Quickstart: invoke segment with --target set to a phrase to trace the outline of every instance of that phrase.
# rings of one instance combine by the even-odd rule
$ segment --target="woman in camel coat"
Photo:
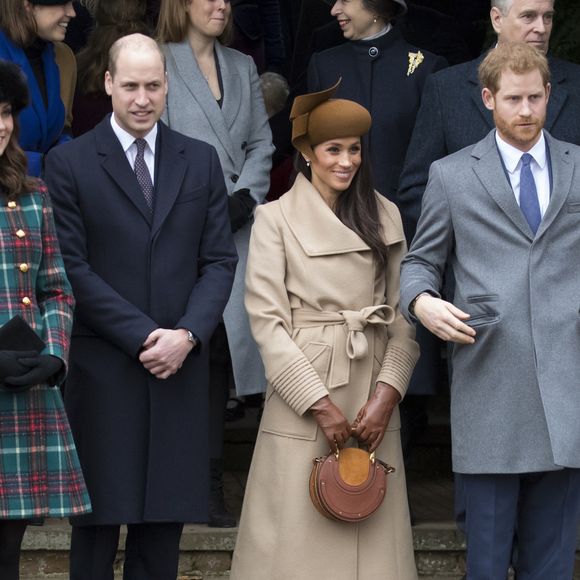
[[[258,208],[251,240],[246,282],[246,304],[252,329],[262,355],[268,381],[266,403],[250,471],[231,574],[231,580],[416,580],[416,576],[399,433],[400,421],[397,404],[404,395],[418,352],[413,331],[399,313],[399,269],[406,247],[399,214],[394,204],[369,189],[366,204],[373,207],[376,221],[369,220],[377,237],[357,233],[327,194],[352,195],[358,173],[366,172],[364,157],[361,164],[360,137],[371,126],[368,111],[348,100],[328,100],[336,88],[297,98],[293,110],[293,144],[303,154],[298,163],[300,172],[292,189],[277,201]],[[350,434],[376,452],[379,458],[397,469],[388,477],[387,499],[370,519],[355,524],[328,520],[317,512],[309,499],[308,480],[313,458],[327,454],[332,446],[343,447]],[[346,187],[325,188],[342,181]],[[379,247],[383,259],[376,258]]]

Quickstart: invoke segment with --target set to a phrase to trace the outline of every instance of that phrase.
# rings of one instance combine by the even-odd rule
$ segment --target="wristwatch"
[[[428,296],[432,295],[427,292],[421,292],[413,299],[409,305],[408,309],[409,313],[413,316],[415,316],[414,310],[417,300],[421,297],[426,295]]]
[[[185,329],[187,333],[187,340],[195,346],[197,342],[195,337],[191,331],[186,329]]]

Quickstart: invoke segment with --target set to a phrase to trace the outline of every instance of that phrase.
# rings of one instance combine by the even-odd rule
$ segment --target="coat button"
[[[239,176],[237,174],[233,174],[230,178],[233,183],[237,183],[239,179]]]
[[[19,266],[19,270],[24,273],[26,273],[29,269],[29,265],[26,263],[21,263]]]
[[[245,150],[247,146],[247,142],[245,140],[243,143],[242,141],[241,148],[243,150]]]
[[[15,201],[9,201],[7,205],[8,205],[8,208],[13,209],[17,207],[17,205]]]
[[[26,297],[22,298],[22,304],[26,305],[24,306],[28,306],[32,303],[31,302],[30,298]]]
[[[16,231],[16,236],[20,238],[24,238],[26,236],[25,232],[21,229],[20,229]]]
[[[379,49],[376,47],[372,46],[371,48],[370,46],[368,53],[371,58],[376,58],[379,54]]]

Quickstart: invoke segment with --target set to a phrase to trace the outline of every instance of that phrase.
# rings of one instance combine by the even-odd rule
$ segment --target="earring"
[[[309,161],[311,160],[307,159],[306,162],[307,167],[310,167],[311,162]]]
[[[377,19],[375,16],[373,19],[373,23],[377,24],[375,23],[377,23]]]

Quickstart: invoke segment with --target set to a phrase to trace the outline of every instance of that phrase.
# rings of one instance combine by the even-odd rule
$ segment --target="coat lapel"
[[[490,130],[494,128],[493,118],[490,112],[486,109],[481,96],[481,89],[478,74],[479,65],[485,57],[485,53],[477,59],[476,66],[469,68],[467,82],[469,85],[469,91],[470,97]]]
[[[167,45],[170,57],[174,60],[175,69],[183,81],[183,84],[202,110],[213,130],[234,163],[232,152],[234,148],[233,142],[223,112],[220,108],[209,88],[205,79],[200,71],[190,46],[187,40],[180,43],[171,43]],[[233,105],[225,103],[235,101],[234,97],[239,94],[239,76],[237,86],[228,72],[227,79],[223,78],[224,88],[224,106],[233,109]],[[221,46],[218,50],[218,59],[221,52]],[[220,67],[225,59],[221,58]]]
[[[542,235],[550,226],[556,217],[560,212],[569,194],[571,187],[574,168],[573,164],[570,159],[570,149],[569,144],[553,139],[550,135],[545,133],[548,144],[549,154],[551,158],[553,177],[552,189],[549,203],[538,230],[536,238]]]
[[[498,149],[495,140],[495,130],[492,130],[483,141],[476,144],[472,152],[475,161],[473,169],[484,187],[500,208],[508,217],[528,238],[533,239],[533,235],[527,222],[516,200],[508,178],[505,173]]]
[[[225,55],[223,47],[218,43],[216,43],[216,51],[221,72],[223,87],[223,100],[221,112],[228,132],[229,137],[230,131],[239,113],[242,102],[240,98],[241,92],[241,80],[238,72]],[[225,148],[229,151],[232,149]]]
[[[155,208],[153,220],[152,236],[159,230],[173,206],[181,188],[187,167],[183,148],[178,145],[171,132],[164,123],[158,122],[158,134],[156,146],[156,155],[157,165],[155,183]]]
[[[549,58],[552,88],[547,109],[546,119],[544,127],[547,131],[551,130],[563,107],[568,98],[568,91],[565,84],[566,77],[565,73],[559,65],[559,60]]]
[[[97,148],[97,152],[101,159],[101,163],[103,168],[111,177],[115,181],[122,193],[128,197],[147,222],[151,224],[151,213],[148,207],[134,172],[127,159],[124,151],[110,124],[110,114],[95,128],[95,136]]]
[[[288,192],[280,198],[280,205],[283,215],[298,243],[308,256],[322,256],[370,250],[369,246],[353,231],[344,225],[336,216],[326,204],[318,192],[302,174],[298,174],[294,184]]]

